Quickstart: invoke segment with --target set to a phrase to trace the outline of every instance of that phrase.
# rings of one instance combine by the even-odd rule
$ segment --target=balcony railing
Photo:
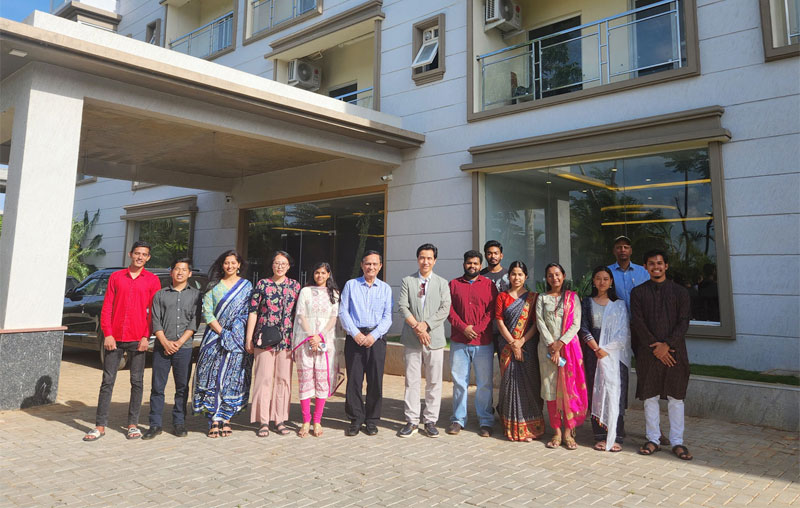
[[[786,44],[790,45],[800,42],[800,1],[796,0],[784,0],[783,4],[786,27],[787,40]]]
[[[253,19],[252,34],[256,34],[263,31],[271,29],[280,24],[288,21],[292,19],[316,8],[317,4],[317,0],[252,0],[252,15]]]
[[[232,45],[233,21],[233,11],[232,11],[202,26],[197,28],[174,40],[170,44],[170,48],[176,51],[200,58],[204,58],[214,53],[224,50]]]
[[[333,97],[332,98],[367,108],[372,108],[372,97],[373,87],[368,87],[363,89]]]
[[[649,5],[477,56],[481,74],[481,102],[483,110],[524,102],[539,100],[546,97],[633,78],[647,74],[680,67],[685,65],[681,42],[681,22],[678,0],[663,0]]]

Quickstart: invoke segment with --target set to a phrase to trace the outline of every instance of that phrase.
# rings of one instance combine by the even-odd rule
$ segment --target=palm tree
[[[72,276],[79,280],[82,280],[91,273],[97,270],[96,266],[86,263],[85,259],[89,257],[105,255],[105,250],[99,247],[102,238],[102,234],[98,234],[91,238],[88,244],[84,248],[84,245],[99,218],[99,209],[89,221],[88,211],[85,211],[83,220],[73,220],[70,238],[70,242],[67,275]]]

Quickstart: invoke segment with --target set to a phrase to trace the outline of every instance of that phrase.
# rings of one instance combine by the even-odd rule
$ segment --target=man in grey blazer
[[[403,278],[398,303],[399,311],[405,320],[400,341],[404,344],[405,376],[405,415],[407,422],[397,435],[401,437],[411,437],[420,425],[420,389],[422,368],[425,368],[426,387],[425,392],[425,409],[422,418],[422,432],[431,437],[438,437],[439,433],[435,426],[439,416],[441,402],[442,384],[443,355],[446,344],[444,324],[450,312],[451,298],[447,280],[433,273],[433,269],[438,255],[438,250],[434,245],[427,243],[417,248],[418,273]]]

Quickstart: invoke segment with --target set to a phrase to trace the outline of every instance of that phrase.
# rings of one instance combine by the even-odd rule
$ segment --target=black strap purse
[[[280,323],[284,322],[284,302],[282,297],[280,301],[281,314],[278,326],[266,326],[262,327],[257,338],[254,342],[254,347],[261,349],[267,349],[278,345],[283,339],[280,328]]]

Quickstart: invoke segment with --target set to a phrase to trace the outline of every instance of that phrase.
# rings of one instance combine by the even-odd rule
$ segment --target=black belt
[[[360,327],[358,328],[361,333],[365,335],[369,334],[370,333],[378,327],[376,326],[374,327]]]

